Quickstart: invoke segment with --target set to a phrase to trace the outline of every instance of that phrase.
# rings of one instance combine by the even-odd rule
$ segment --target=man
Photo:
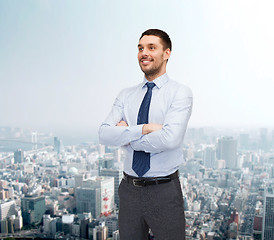
[[[192,94],[189,88],[170,79],[166,73],[166,66],[171,54],[172,45],[169,36],[163,31],[156,29],[149,29],[140,36],[138,47],[138,59],[140,67],[145,76],[143,82],[133,87],[122,90],[116,99],[110,113],[107,118],[102,124],[99,131],[99,136],[101,144],[123,146],[126,153],[126,158],[124,164],[124,177],[119,187],[120,206],[119,215],[119,231],[121,240],[142,240],[147,239],[149,230],[151,228],[156,240],[180,240],[185,239],[185,221],[182,192],[178,176],[178,169],[183,160],[182,144],[188,121],[190,117],[192,108]]]

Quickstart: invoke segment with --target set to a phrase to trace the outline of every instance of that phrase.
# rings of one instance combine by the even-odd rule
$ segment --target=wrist
[[[145,135],[149,133],[148,128],[148,124],[144,124],[142,128],[142,134]]]

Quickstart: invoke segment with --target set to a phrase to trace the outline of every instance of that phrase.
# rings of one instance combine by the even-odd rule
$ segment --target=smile
[[[152,62],[153,60],[142,59],[142,61],[141,59],[142,64],[146,65]]]

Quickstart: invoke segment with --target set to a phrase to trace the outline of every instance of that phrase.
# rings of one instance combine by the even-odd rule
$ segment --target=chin
[[[152,67],[142,66],[141,69],[144,73],[149,74],[152,72],[153,72],[153,68]]]

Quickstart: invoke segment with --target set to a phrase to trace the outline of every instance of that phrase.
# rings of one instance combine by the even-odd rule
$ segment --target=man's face
[[[138,46],[138,59],[141,70],[145,73],[146,77],[153,77],[154,79],[161,75],[165,73],[166,69],[166,62],[170,55],[170,50],[169,48],[165,50],[163,49],[163,45],[161,40],[159,37],[152,35],[144,35],[140,40]]]

